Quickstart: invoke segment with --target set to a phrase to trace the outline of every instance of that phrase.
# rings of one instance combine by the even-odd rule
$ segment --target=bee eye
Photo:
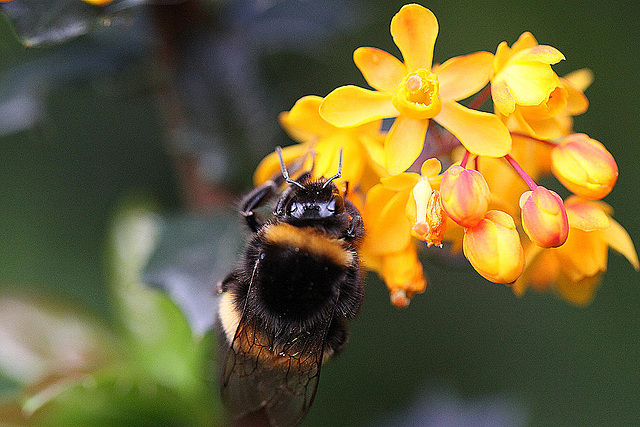
[[[295,202],[290,205],[288,211],[288,215],[296,217],[300,217],[302,215],[303,211],[303,207],[299,202]]]

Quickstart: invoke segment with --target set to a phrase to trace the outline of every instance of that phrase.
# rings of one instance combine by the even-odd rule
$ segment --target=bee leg
[[[346,346],[348,342],[349,335],[346,322],[342,319],[338,318],[333,318],[327,336],[325,345],[326,349],[331,350],[333,354],[337,354],[341,352]]]
[[[275,196],[278,190],[278,187],[275,182],[269,180],[262,185],[255,188],[244,197],[240,205],[240,213],[244,216],[247,223],[252,232],[256,232],[260,229],[261,225],[255,215],[254,210],[263,205],[270,199]]]
[[[350,239],[356,239],[361,238],[364,234],[364,229],[362,217],[354,206],[352,210],[348,208],[348,211],[351,217],[351,221],[349,227],[346,232],[346,237]]]

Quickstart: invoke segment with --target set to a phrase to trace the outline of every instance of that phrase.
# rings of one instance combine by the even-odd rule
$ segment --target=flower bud
[[[616,182],[618,175],[617,165],[613,157],[601,143],[583,134],[573,134],[565,137],[560,144],[553,149],[551,153],[552,169],[553,173],[564,186],[575,194],[588,199],[600,199],[609,194]]]
[[[525,265],[523,249],[520,243],[519,235],[512,217],[502,211],[490,210],[476,226],[470,228],[466,228],[463,243],[463,250],[466,257],[478,273],[490,281],[498,283],[513,283],[522,273]]]
[[[487,184],[483,176],[477,171],[464,168],[458,165],[452,165],[443,175],[440,187],[440,192],[442,199],[442,204],[444,209],[450,218],[458,224],[464,227],[472,227],[476,225],[480,222],[487,211],[490,198],[490,192]]]
[[[522,210],[522,223],[524,230],[531,240],[537,245],[546,248],[557,247],[563,245],[568,236],[569,228],[567,213],[562,200],[558,194],[541,186],[537,186],[534,190],[523,193],[520,199],[520,206]]]

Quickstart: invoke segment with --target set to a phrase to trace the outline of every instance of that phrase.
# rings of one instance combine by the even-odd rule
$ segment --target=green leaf
[[[109,240],[109,257],[108,270],[115,303],[115,309],[129,343],[131,354],[131,363],[152,378],[154,382],[192,396],[197,395],[206,391],[206,381],[211,373],[207,371],[208,356],[214,350],[211,341],[194,336],[188,323],[180,310],[167,295],[159,289],[148,287],[141,282],[142,271],[159,239],[161,223],[160,218],[155,212],[153,203],[145,198],[129,198],[118,208],[114,217]]]
[[[211,329],[216,319],[218,298],[216,284],[229,274],[235,265],[245,243],[245,236],[240,225],[239,217],[235,212],[206,215],[184,215],[163,217],[159,242],[150,258],[143,275],[145,282],[163,289],[183,311],[194,332],[201,334]]]

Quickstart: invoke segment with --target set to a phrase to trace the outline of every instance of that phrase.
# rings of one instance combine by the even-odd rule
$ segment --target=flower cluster
[[[580,305],[590,302],[606,266],[609,246],[624,255],[637,271],[640,267],[634,245],[623,227],[611,218],[611,208],[600,200],[611,191],[619,174],[614,158],[601,143],[584,134],[573,133],[572,116],[586,112],[589,103],[583,92],[593,80],[589,70],[580,70],[560,78],[551,67],[565,57],[554,47],[539,44],[531,33],[525,32],[510,48],[505,41],[499,44],[495,53],[480,52],[454,57],[440,64],[433,64],[433,50],[439,28],[434,13],[418,4],[404,5],[391,21],[391,34],[403,57],[403,61],[380,49],[365,47],[356,49],[352,58],[372,90],[350,85],[339,87],[325,97],[305,96],[280,117],[281,124],[291,137],[301,143],[283,149],[284,162],[301,170],[313,167],[314,177],[334,175],[341,149],[344,157],[343,186],[348,182],[349,197],[361,210],[367,234],[361,251],[366,268],[376,271],[388,285],[394,306],[406,306],[413,295],[423,291],[427,282],[418,255],[419,242],[442,247],[442,240],[451,242],[452,251],[461,251],[478,273],[492,282],[510,284],[518,296],[528,288],[555,291],[569,302]],[[278,160],[273,153],[261,162],[254,177],[257,185],[279,173]],[[564,201],[556,192],[535,183],[541,176],[552,174],[573,194]],[[493,112],[479,110],[492,100]],[[383,119],[394,119],[389,129]]]

